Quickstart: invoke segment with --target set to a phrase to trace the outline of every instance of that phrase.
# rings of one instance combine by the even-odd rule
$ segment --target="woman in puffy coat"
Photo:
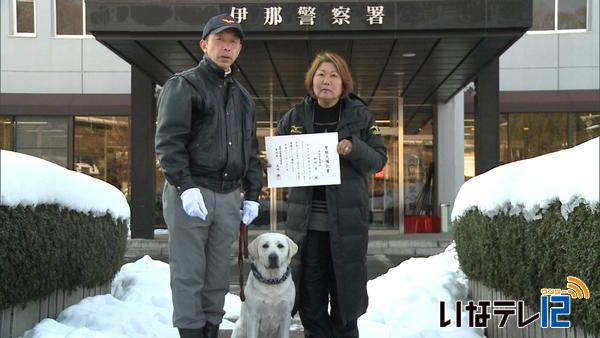
[[[365,312],[368,306],[366,257],[368,242],[368,184],[370,176],[382,169],[387,162],[387,154],[383,139],[372,115],[363,101],[352,94],[353,81],[346,62],[337,53],[323,52],[316,56],[305,77],[305,87],[310,95],[287,112],[278,123],[277,135],[303,134],[329,132],[338,132],[339,141],[336,150],[340,157],[341,185],[294,187],[289,189],[286,232],[300,247],[300,254],[295,256],[292,263],[292,272],[296,287],[296,297],[295,310],[299,311],[306,337],[358,337],[357,318]],[[328,304],[332,306],[328,314]]]

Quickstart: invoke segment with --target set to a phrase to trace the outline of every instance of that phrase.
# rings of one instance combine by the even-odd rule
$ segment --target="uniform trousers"
[[[200,188],[208,213],[207,219],[204,221],[197,217],[191,217],[184,212],[178,190],[167,182],[163,193],[163,214],[169,230],[169,254],[170,280],[174,310],[173,315],[173,326],[179,328],[195,329],[204,327],[207,321],[217,325],[221,323],[224,313],[224,298],[229,289],[229,277],[232,245],[238,232],[241,219],[240,210],[241,202],[240,189],[227,193],[218,193],[205,188]]]

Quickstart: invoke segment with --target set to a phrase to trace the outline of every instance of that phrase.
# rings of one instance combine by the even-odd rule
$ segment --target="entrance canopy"
[[[257,106],[267,108],[271,97],[304,97],[303,77],[313,56],[319,51],[328,50],[340,53],[350,64],[355,81],[355,93],[367,99],[379,119],[389,119],[389,97],[404,97],[404,131],[409,134],[418,130],[431,116],[433,104],[447,101],[477,76],[478,72],[500,55],[529,29],[532,19],[532,1],[512,0],[430,0],[366,2],[353,1],[303,2],[277,0],[264,3],[252,3],[225,1],[217,3],[183,0],[86,0],[86,27],[98,40],[125,60],[140,69],[158,84],[164,83],[170,75],[196,65],[203,56],[198,44],[205,21],[216,14],[229,13],[240,21],[246,35],[241,55],[237,62],[240,72],[239,79],[257,100]]]

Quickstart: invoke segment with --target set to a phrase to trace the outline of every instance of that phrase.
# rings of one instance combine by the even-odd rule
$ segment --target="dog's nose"
[[[278,255],[274,253],[272,253],[268,256],[269,262],[269,267],[272,268],[277,268],[278,266]]]

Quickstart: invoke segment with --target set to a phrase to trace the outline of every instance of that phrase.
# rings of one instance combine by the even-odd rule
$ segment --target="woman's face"
[[[342,95],[343,88],[341,76],[333,63],[329,62],[323,62],[317,69],[313,78],[313,91],[318,101],[319,105],[326,108],[335,105]]]

